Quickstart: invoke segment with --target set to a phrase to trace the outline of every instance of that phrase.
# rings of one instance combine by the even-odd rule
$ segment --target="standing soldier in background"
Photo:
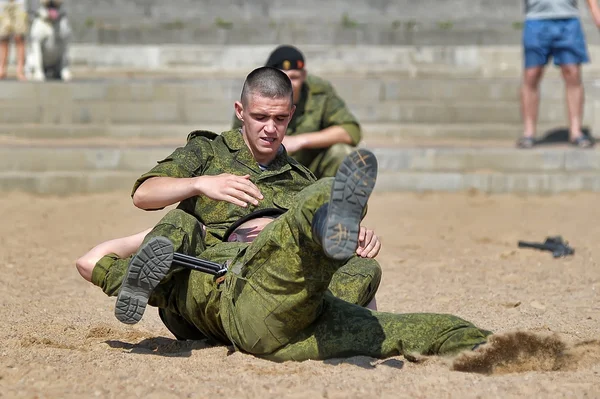
[[[275,49],[269,56],[266,66],[277,68],[286,73],[292,82],[296,110],[288,126],[283,144],[292,157],[311,170],[317,178],[334,176],[344,157],[348,155],[361,140],[361,129],[356,119],[346,106],[344,102],[337,94],[330,83],[316,76],[308,75],[303,54],[293,46],[283,45]],[[234,128],[239,128],[243,123],[234,117]]]
[[[15,43],[17,63],[17,79],[22,81],[26,80],[24,72],[25,60],[25,37],[28,27],[25,0],[0,0],[0,79],[6,78],[9,52],[9,44],[11,36]]]

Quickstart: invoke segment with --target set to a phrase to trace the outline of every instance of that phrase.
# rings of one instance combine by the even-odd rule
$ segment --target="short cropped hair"
[[[290,108],[293,103],[293,90],[291,82],[289,78],[285,73],[278,69],[270,67],[259,67],[251,72],[247,77],[244,83],[241,95],[241,101],[244,106],[247,106],[250,95],[258,95],[262,97],[277,98],[282,98],[289,97],[290,101]]]

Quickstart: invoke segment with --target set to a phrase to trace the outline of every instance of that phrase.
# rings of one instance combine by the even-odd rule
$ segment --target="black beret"
[[[302,53],[295,47],[287,45],[283,45],[278,47],[271,53],[265,66],[276,68],[282,70],[286,70],[303,69],[305,64],[304,57]]]
[[[248,221],[253,219],[265,217],[271,217],[276,218],[287,211],[281,209],[275,208],[265,208],[253,212],[239,219],[228,228],[223,238],[223,241],[227,241],[229,237],[239,226]]]

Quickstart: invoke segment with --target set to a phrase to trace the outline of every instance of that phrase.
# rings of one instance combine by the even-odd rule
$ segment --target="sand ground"
[[[364,357],[339,360],[276,364],[239,353],[230,354],[226,347],[207,347],[203,342],[177,342],[162,325],[155,309],[149,309],[141,322],[133,327],[119,324],[113,315],[114,300],[81,278],[74,267],[74,259],[102,240],[139,231],[155,223],[163,213],[135,210],[126,191],[106,194],[64,197],[35,196],[15,193],[1,196],[0,205],[0,397],[137,397],[152,398],[207,397],[316,398],[413,397],[600,397],[600,343],[590,341],[600,339],[600,244],[600,209],[597,195],[583,193],[546,197],[491,196],[475,193],[449,194],[374,194],[366,223],[379,233],[385,246],[379,257],[385,275],[377,297],[381,310],[396,312],[452,312],[490,330],[505,332],[520,330],[556,334],[569,345],[588,341],[559,371],[535,371],[488,375],[451,371],[449,359],[431,358],[415,365],[400,357],[384,362]],[[554,234],[562,234],[577,249],[574,257],[554,260],[549,253],[516,248],[518,239],[539,240]]]

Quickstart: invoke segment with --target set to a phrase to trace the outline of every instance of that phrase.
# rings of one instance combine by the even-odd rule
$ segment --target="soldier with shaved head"
[[[293,88],[293,100],[296,110],[287,128],[283,144],[292,157],[311,170],[317,178],[334,176],[344,157],[349,154],[360,141],[362,137],[361,129],[359,123],[329,82],[316,76],[307,73],[304,55],[295,46],[283,45],[275,49],[270,55],[265,66],[277,68],[284,72],[290,78]],[[234,128],[242,127],[242,121],[234,117]]]

